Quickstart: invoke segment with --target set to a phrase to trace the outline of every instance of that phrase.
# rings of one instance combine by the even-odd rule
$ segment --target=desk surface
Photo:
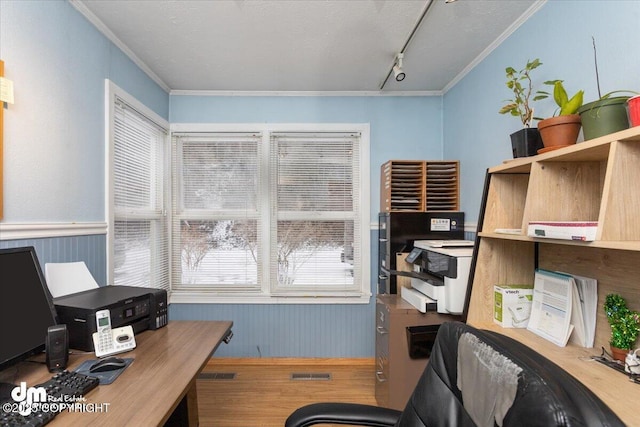
[[[195,379],[206,364],[212,354],[233,326],[231,321],[170,321],[166,327],[153,331],[145,331],[136,335],[137,349],[117,356],[134,358],[133,362],[111,385],[102,385],[87,394],[85,402],[108,408],[106,412],[82,413],[62,412],[51,422],[50,426],[87,426],[162,425],[189,391],[195,388]],[[23,364],[14,382],[26,381],[28,387],[48,380],[52,375],[41,365]],[[85,360],[95,358],[93,353],[70,354],[68,369],[73,370]]]

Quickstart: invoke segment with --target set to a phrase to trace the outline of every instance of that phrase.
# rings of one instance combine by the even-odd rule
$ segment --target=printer
[[[128,286],[105,286],[59,297],[53,299],[60,323],[66,324],[69,335],[69,348],[86,351],[94,351],[92,336],[96,329],[96,312],[107,308],[110,312],[112,328],[131,325],[135,334],[148,329],[153,330],[158,329],[166,325],[168,321],[167,292],[163,289]]]
[[[411,287],[405,287],[401,289],[401,297],[422,312],[433,310],[439,313],[452,314],[459,314],[463,312],[473,252],[474,241],[459,240],[441,241],[415,240],[413,249],[406,258],[407,262],[413,264],[413,271],[411,275]]]

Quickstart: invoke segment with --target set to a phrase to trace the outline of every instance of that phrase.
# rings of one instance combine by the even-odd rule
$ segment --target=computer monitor
[[[44,350],[48,327],[57,324],[58,319],[52,297],[47,286],[34,247],[21,247],[17,248],[0,249],[0,336],[2,340],[0,347],[0,371]]]

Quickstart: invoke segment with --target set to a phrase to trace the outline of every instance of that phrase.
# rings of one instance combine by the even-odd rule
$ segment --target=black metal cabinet
[[[396,254],[411,251],[414,240],[443,239],[464,239],[464,212],[385,212],[379,213],[378,222],[378,294],[397,294],[397,277],[395,273],[397,269]]]

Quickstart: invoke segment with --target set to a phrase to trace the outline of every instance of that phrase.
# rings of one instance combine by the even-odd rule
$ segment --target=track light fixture
[[[405,79],[405,74],[402,70],[402,57],[413,37],[416,33],[427,15],[430,9],[436,1],[434,0],[425,1],[425,5],[417,21],[407,39],[396,57],[396,58],[388,70],[386,76],[378,88],[382,91],[393,72],[395,76],[396,81],[401,81]]]
[[[401,82],[406,76],[402,68],[403,53],[398,53],[396,63],[393,67],[393,71],[396,81]]]

